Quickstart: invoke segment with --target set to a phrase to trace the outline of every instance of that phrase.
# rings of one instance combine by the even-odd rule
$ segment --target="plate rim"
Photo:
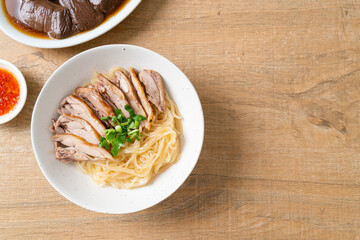
[[[200,157],[202,150],[204,141],[205,131],[205,126],[203,110],[201,102],[196,90],[192,83],[182,71],[172,62],[160,54],[149,49],[142,47],[134,45],[126,44],[110,44],[92,48],[79,53],[72,57],[66,61],[54,71],[45,83],[37,97],[36,101],[34,105],[33,112],[31,119],[31,138],[32,146],[35,156],[38,165],[42,173],[46,179],[50,184],[58,193],[71,202],[85,209],[100,213],[113,214],[127,214],[141,211],[147,209],[156,205],[163,201],[169,197],[181,187],[191,174],[195,167]],[[85,54],[89,52],[98,50],[102,48],[112,48],[110,47],[127,48],[133,48],[138,49],[142,51],[147,51],[158,56],[159,57],[162,58],[179,70],[179,72],[190,85],[191,89],[194,93],[195,100],[197,100],[199,104],[200,108],[200,115],[201,119],[199,119],[200,131],[201,136],[200,138],[199,147],[194,155],[196,160],[193,163],[187,175],[181,180],[177,186],[174,186],[173,190],[171,190],[167,196],[160,200],[154,201],[154,203],[138,209],[134,210],[118,212],[115,211],[111,212],[107,211],[103,211],[91,208],[86,205],[83,205],[72,199],[53,183],[50,179],[50,173],[47,173],[43,168],[39,160],[39,154],[35,151],[34,134],[34,120],[39,103],[40,96],[42,95],[51,80],[61,69],[65,64],[69,64],[80,55]]]

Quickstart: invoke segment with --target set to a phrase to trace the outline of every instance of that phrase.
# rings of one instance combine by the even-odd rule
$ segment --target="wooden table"
[[[126,20],[109,32],[94,40],[76,47],[54,50],[38,49],[21,45],[0,32],[0,58],[13,62],[25,75],[29,90],[27,103],[21,113],[15,120],[0,126],[0,239],[79,239],[83,238],[104,239],[112,238],[125,239],[360,239],[360,1],[354,0],[301,1],[231,0],[200,0],[186,1],[144,0]],[[36,162],[31,145],[30,132],[31,113],[38,94],[51,73],[73,55],[93,47],[116,43],[125,43],[139,45],[156,51],[168,58],[181,68],[195,86],[202,102],[206,123],[204,147],[196,168],[182,187],[166,200],[152,208],[130,215],[109,215],[91,212],[81,208],[65,199],[51,187],[42,174]]]

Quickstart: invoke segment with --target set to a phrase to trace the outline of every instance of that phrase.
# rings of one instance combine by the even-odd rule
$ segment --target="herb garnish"
[[[102,121],[111,119],[111,122],[114,128],[108,129],[105,130],[106,138],[100,137],[100,141],[99,146],[109,150],[111,145],[111,153],[114,158],[117,155],[121,147],[124,145],[125,141],[129,142],[133,142],[135,140],[140,141],[141,134],[139,130],[139,126],[141,121],[146,119],[144,116],[135,114],[133,109],[127,104],[124,109],[130,114],[130,118],[126,118],[120,109],[115,109],[116,116],[110,117],[109,116],[101,118]]]

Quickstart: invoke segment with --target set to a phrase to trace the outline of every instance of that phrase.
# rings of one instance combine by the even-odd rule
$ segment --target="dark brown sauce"
[[[20,16],[20,8],[22,0],[3,0],[2,2],[3,6],[2,7],[4,11],[6,17],[11,24],[11,25],[17,29],[21,32],[34,37],[46,39],[50,39],[47,34],[33,29],[27,26],[27,25],[20,21],[21,17]]]
[[[29,27],[24,23],[19,19],[21,19],[20,14],[20,7],[22,0],[4,0],[2,1],[0,0],[6,17],[11,24],[13,26],[21,32],[27,35],[34,37],[45,39],[52,39],[46,33],[35,30]],[[115,8],[115,10],[110,13],[106,15],[104,20],[99,26],[106,22],[109,19],[121,11],[126,5],[130,0],[121,0]],[[79,34],[85,33],[92,30],[92,29],[78,33]],[[58,3],[58,0],[49,0],[55,3]],[[71,37],[76,35],[78,34],[73,34],[75,35],[69,36]]]
[[[107,14],[106,15],[104,20],[100,25],[102,24],[115,15],[121,11],[130,1],[131,0],[123,0],[118,3],[118,6],[115,7],[115,10]]]

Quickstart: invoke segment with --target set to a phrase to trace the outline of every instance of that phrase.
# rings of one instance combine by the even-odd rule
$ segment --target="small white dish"
[[[137,7],[141,0],[130,0],[120,11],[107,20],[97,27],[91,30],[63,39],[58,40],[56,39],[43,39],[35,37],[25,34],[14,27],[8,20],[5,15],[5,9],[3,9],[3,4],[0,4],[0,29],[6,34],[13,39],[23,44],[39,48],[61,48],[68,47],[80,44],[86,42],[95,38],[101,35],[110,30],[117,25],[122,21]]]
[[[11,63],[7,61],[3,60],[0,59],[0,69],[5,69],[12,73],[18,82],[19,83],[20,91],[20,97],[17,104],[15,106],[11,111],[5,114],[0,116],[0,124],[6,123],[16,117],[20,112],[25,104],[27,96],[27,87],[25,79],[23,75],[19,69],[14,65]]]
[[[43,173],[52,186],[67,199],[84,208],[98,212],[117,214],[136,212],[150,207],[164,200],[177,190],[190,174],[196,164],[202,148],[204,133],[204,122],[203,113],[200,101],[194,87],[181,70],[164,57],[150,50],[136,46],[119,44],[97,47],[78,54],[66,62],[53,73],[41,91],[35,105],[32,117],[31,128],[31,135],[33,147],[38,163]],[[110,69],[117,66],[127,68],[131,66],[138,70],[151,69],[158,71],[164,79],[165,87],[178,106],[179,110],[183,117],[183,141],[180,159],[174,164],[156,177],[146,186],[129,190],[110,187],[100,187],[95,184],[88,175],[83,175],[73,164],[65,164],[56,159],[54,155],[54,145],[51,140],[52,135],[48,130],[52,119],[58,117],[56,110],[59,106],[60,101],[66,96],[71,94],[76,87],[88,82],[94,77],[94,71],[108,73]]]

